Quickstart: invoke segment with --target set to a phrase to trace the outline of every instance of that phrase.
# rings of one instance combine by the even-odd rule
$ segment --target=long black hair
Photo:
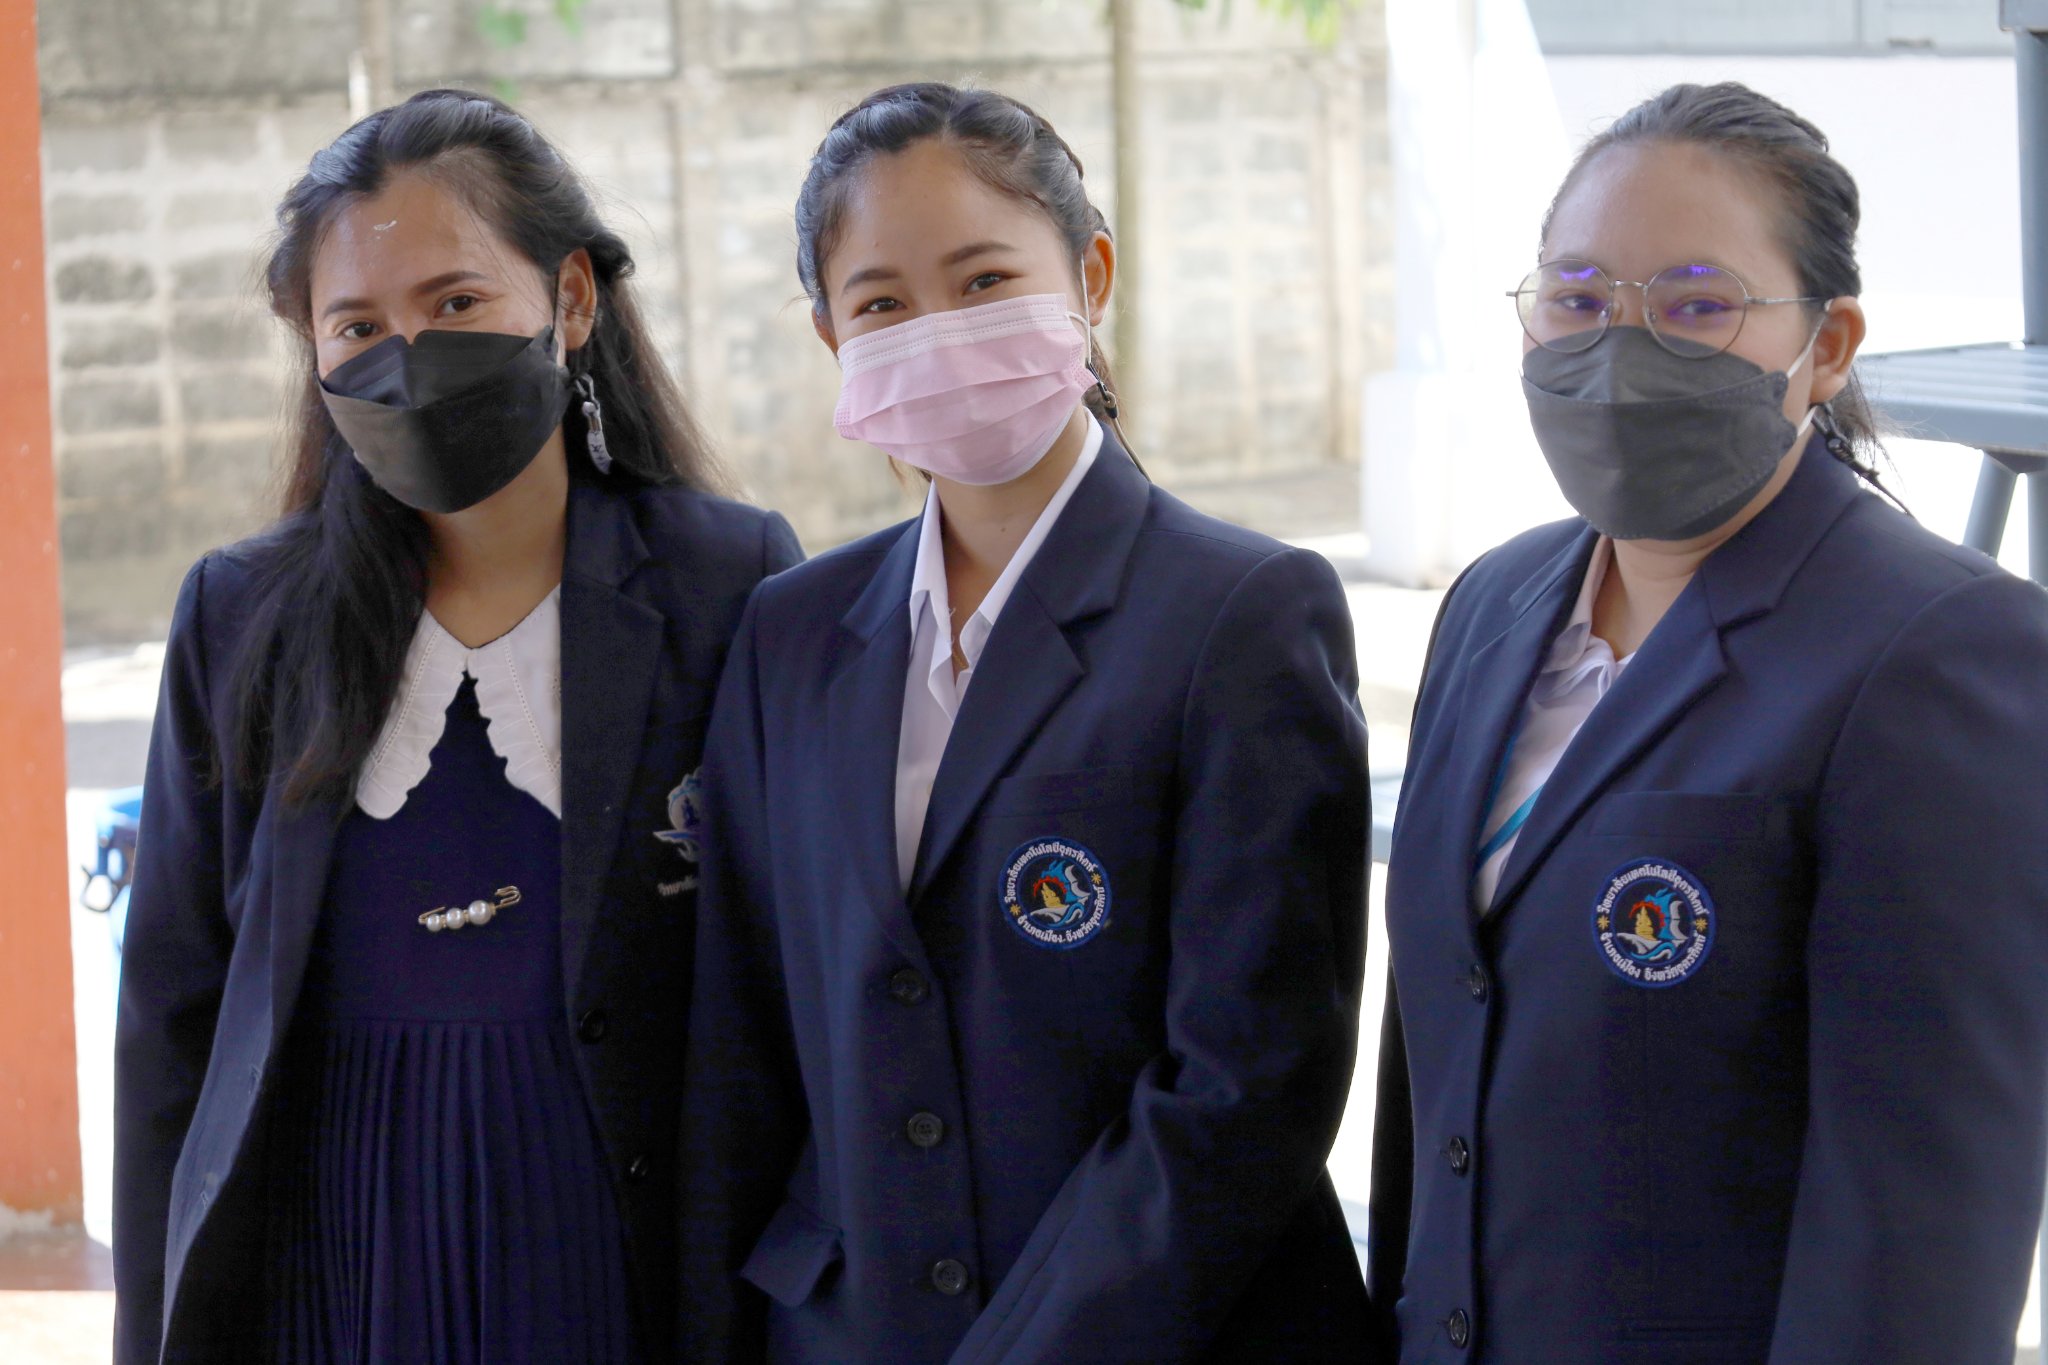
[[[1576,157],[1544,217],[1542,239],[1547,241],[1555,210],[1587,165],[1611,148],[1649,142],[1690,143],[1731,156],[1762,176],[1780,201],[1780,237],[1797,270],[1802,295],[1824,300],[1860,295],[1862,283],[1854,245],[1860,222],[1860,193],[1852,176],[1830,152],[1828,140],[1818,127],[1784,105],[1738,82],[1677,84],[1639,103],[1590,140]],[[1881,481],[1875,461],[1884,457],[1877,419],[1853,368],[1843,389],[1815,417],[1830,452],[1897,503]],[[1808,302],[1804,307],[1818,326],[1825,304]]]
[[[1016,99],[995,91],[966,89],[935,81],[890,86],[873,92],[834,122],[813,156],[795,208],[798,276],[820,320],[830,316],[823,283],[824,264],[838,243],[848,196],[861,169],[878,156],[897,153],[928,139],[941,138],[959,151],[971,171],[996,191],[1040,208],[1060,233],[1080,278],[1085,254],[1098,233],[1114,237],[1106,218],[1087,196],[1081,159],[1043,116]],[[1114,378],[1099,342],[1092,343],[1089,367],[1099,382],[1085,397],[1091,412],[1113,427],[1127,452],[1132,449],[1119,424]]]
[[[419,514],[376,487],[338,435],[320,395],[312,333],[310,277],[315,255],[338,212],[408,171],[432,177],[551,279],[571,252],[588,251],[596,284],[595,320],[587,342],[569,357],[570,370],[595,382],[613,465],[602,477],[583,460],[569,460],[572,476],[619,486],[677,484],[715,490],[725,482],[662,363],[627,283],[634,264],[625,242],[602,221],[580,176],[527,119],[501,101],[466,91],[432,89],[358,121],[317,154],[277,208],[277,231],[265,272],[271,310],[300,337],[301,366],[279,518],[249,546],[258,581],[237,674],[234,780],[251,790],[281,776],[287,804],[345,803],[399,687],[401,667],[424,605],[430,533]],[[571,404],[563,436],[572,451],[587,438],[579,404]]]

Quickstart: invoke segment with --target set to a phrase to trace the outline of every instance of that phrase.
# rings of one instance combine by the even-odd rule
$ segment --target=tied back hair
[[[825,265],[838,244],[848,199],[861,171],[877,157],[899,153],[928,139],[940,139],[956,150],[972,173],[997,192],[1040,208],[1061,235],[1086,298],[1084,258],[1097,233],[1114,238],[1106,218],[1087,196],[1082,161],[1045,118],[1020,101],[995,91],[966,89],[935,81],[890,86],[873,92],[834,122],[812,157],[795,209],[798,276],[820,321],[830,321],[823,279]],[[1133,449],[1120,424],[1114,378],[1106,356],[1091,330],[1090,369],[1099,383],[1084,398],[1091,413],[1113,429],[1126,452]]]
[[[1828,140],[1816,125],[1780,103],[1740,83],[1677,84],[1639,103],[1589,141],[1577,155],[1543,219],[1542,238],[1546,242],[1557,207],[1589,164],[1613,148],[1656,142],[1698,145],[1737,159],[1768,184],[1779,202],[1779,234],[1799,277],[1801,294],[1823,300],[1860,295],[1862,286],[1854,242],[1860,225],[1860,194],[1854,179],[1830,151]],[[1881,480],[1877,462],[1886,458],[1877,417],[1853,368],[1842,391],[1818,409],[1814,421],[1829,451],[1903,511],[1905,507]],[[1825,302],[1801,304],[1817,327],[1825,314]]]
[[[468,208],[552,283],[571,252],[588,252],[597,292],[592,332],[567,361],[572,375],[589,377],[601,404],[613,465],[603,476],[574,453],[568,462],[572,477],[612,487],[678,485],[719,492],[726,482],[662,361],[628,284],[635,263],[625,242],[603,222],[581,177],[533,124],[502,101],[465,91],[432,89],[360,120],[317,154],[277,208],[277,230],[264,272],[270,307],[298,338],[299,361],[280,514],[249,546],[257,584],[235,676],[234,767],[221,775],[252,791],[280,779],[288,806],[345,805],[398,690],[403,663],[424,606],[430,533],[421,515],[375,486],[338,433],[321,398],[315,357],[310,282],[315,255],[339,213],[409,172],[428,178]],[[580,453],[589,435],[578,403],[570,403],[562,429],[568,451]]]

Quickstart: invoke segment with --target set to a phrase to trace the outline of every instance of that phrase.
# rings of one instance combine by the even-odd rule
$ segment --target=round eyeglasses
[[[1615,280],[1591,262],[1567,258],[1538,265],[1511,294],[1524,330],[1536,344],[1553,351],[1576,353],[1592,348],[1605,335],[1618,311],[1619,291],[1625,286],[1641,290],[1644,320],[1654,338],[1669,352],[1688,358],[1704,358],[1723,352],[1737,339],[1751,306],[1822,302],[1820,297],[1754,297],[1736,275],[1719,267],[1700,263],[1675,265],[1658,272],[1647,282]]]

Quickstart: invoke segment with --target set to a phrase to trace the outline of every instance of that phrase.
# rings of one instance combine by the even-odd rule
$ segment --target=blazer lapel
[[[1817,435],[1808,445],[1785,488],[1753,521],[1710,555],[1652,632],[1609,694],[1594,708],[1549,778],[1512,851],[1489,915],[1508,912],[1545,860],[1595,798],[1665,734],[1729,671],[1723,635],[1743,622],[1770,611],[1831,526],[1861,496],[1855,476],[1830,455]]]
[[[1701,695],[1721,679],[1727,666],[1719,635],[1696,577],[1680,594],[1607,695],[1595,706],[1559,761],[1515,843],[1488,916],[1505,914],[1535,871],[1594,798],[1676,723]]]
[[[565,982],[573,989],[581,970],[619,841],[622,821],[641,754],[648,710],[663,655],[664,622],[660,612],[622,592],[622,586],[648,555],[627,504],[579,481],[572,483],[561,603],[562,811],[562,947]]]
[[[1533,574],[1509,600],[1513,616],[1507,628],[1473,654],[1463,670],[1467,688],[1460,702],[1443,790],[1460,804],[1448,812],[1443,826],[1451,836],[1444,854],[1451,860],[1451,875],[1461,891],[1461,903],[1469,908],[1475,860],[1510,739],[1518,729],[1528,693],[1554,640],[1575,604],[1597,536],[1589,527]]]
[[[1066,632],[1066,627],[1112,608],[1120,595],[1125,567],[1149,502],[1151,485],[1107,432],[1102,448],[999,614],[960,709],[937,774],[913,874],[909,902],[916,903],[957,844],[988,791],[1087,670]]]
[[[908,913],[899,875],[894,810],[902,711],[912,640],[907,609],[921,523],[910,521],[840,625],[854,638],[847,661],[827,686],[827,766],[842,814],[841,849],[857,899],[871,908],[891,944],[912,964],[925,964],[924,950]]]

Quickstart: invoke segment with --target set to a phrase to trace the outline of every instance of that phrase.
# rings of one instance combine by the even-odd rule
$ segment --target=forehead
[[[1675,263],[1709,262],[1735,271],[1751,289],[1772,294],[1796,289],[1795,271],[1780,234],[1783,207],[1766,178],[1734,156],[1692,143],[1652,141],[1613,147],[1589,161],[1558,203],[1542,248],[1545,259],[1576,257],[1591,260],[1618,277],[1641,280]]]
[[[885,264],[911,270],[970,241],[999,240],[1019,248],[1060,248],[1060,238],[1049,217],[1040,207],[1001,191],[974,172],[959,149],[938,138],[927,138],[899,152],[879,155],[862,166],[849,184],[831,258],[825,263],[828,280],[841,279],[864,266]]]
[[[407,288],[413,281],[456,270],[472,270],[504,276],[523,259],[464,201],[428,177],[410,173],[398,175],[378,193],[354,199],[338,209],[314,253],[310,284],[316,312],[323,298],[373,295]]]

